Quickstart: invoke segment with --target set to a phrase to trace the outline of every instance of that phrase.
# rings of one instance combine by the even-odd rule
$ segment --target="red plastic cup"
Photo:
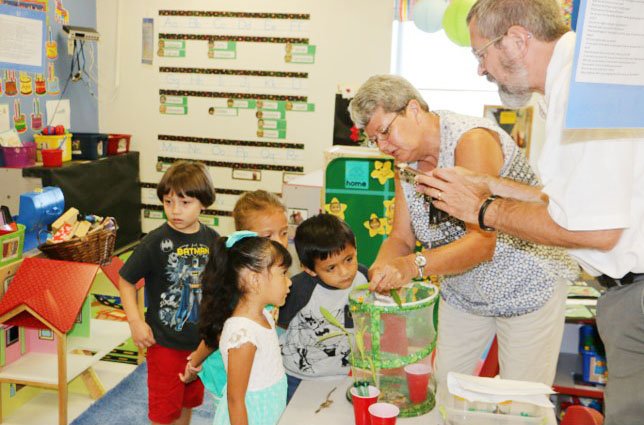
[[[371,425],[395,425],[397,416],[400,412],[399,408],[393,404],[387,403],[376,403],[371,405],[368,410],[370,415]]]
[[[58,149],[42,149],[41,153],[42,155],[43,165],[46,167],[62,167],[62,150]]]
[[[421,403],[425,401],[427,397],[428,387],[431,370],[430,366],[422,363],[416,363],[403,367],[406,375],[409,397],[412,403]]]
[[[350,390],[352,398],[353,407],[354,409],[355,425],[371,425],[369,410],[368,410],[370,406],[376,403],[380,393],[379,389],[373,386],[368,386],[369,396],[364,396],[358,395],[357,388],[353,387]]]

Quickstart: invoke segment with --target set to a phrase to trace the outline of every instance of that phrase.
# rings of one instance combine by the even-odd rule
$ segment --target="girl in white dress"
[[[218,404],[214,421],[214,425],[276,425],[286,405],[286,378],[273,318],[264,308],[270,304],[277,306],[283,305],[291,284],[288,274],[291,258],[287,250],[278,243],[266,238],[258,237],[256,232],[240,231],[217,240],[212,249],[202,283],[203,293],[200,315],[200,329],[203,340],[211,349],[220,349],[227,375],[227,382],[222,400]],[[205,359],[199,358],[202,353],[198,350],[191,355],[190,363],[198,365],[203,362],[203,368],[199,374],[206,388],[211,389],[218,367],[212,356]]]

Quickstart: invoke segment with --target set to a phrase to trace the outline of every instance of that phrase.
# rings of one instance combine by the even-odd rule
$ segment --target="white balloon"
[[[420,0],[414,4],[412,11],[413,22],[420,30],[431,33],[438,31],[442,28],[442,19],[445,11],[449,4],[449,0]]]

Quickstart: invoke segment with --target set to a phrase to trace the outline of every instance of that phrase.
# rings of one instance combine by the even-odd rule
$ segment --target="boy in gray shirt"
[[[291,289],[284,306],[280,308],[278,325],[287,330],[280,338],[283,361],[288,380],[288,390],[287,401],[291,398],[301,380],[330,379],[347,376],[349,369],[350,344],[345,337],[332,338],[321,342],[321,337],[339,331],[325,319],[320,312],[320,307],[324,307],[347,329],[353,329],[353,321],[349,311],[348,300],[349,294],[354,287],[368,282],[367,269],[358,264],[355,237],[348,225],[333,215],[322,214],[309,218],[298,226],[295,237],[295,246],[304,271],[293,277]]]

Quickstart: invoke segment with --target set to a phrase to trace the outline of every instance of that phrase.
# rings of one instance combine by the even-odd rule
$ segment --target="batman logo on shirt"
[[[173,250],[174,246],[172,240],[168,239],[163,239],[161,242],[160,247],[162,252],[167,253]]]

